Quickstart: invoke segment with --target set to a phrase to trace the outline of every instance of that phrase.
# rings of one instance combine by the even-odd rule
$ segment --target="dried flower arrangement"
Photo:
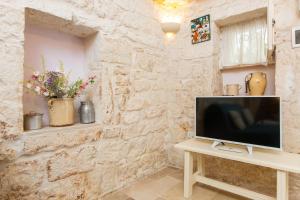
[[[55,71],[50,71],[46,70],[44,63],[44,59],[42,59],[42,66],[45,71],[41,73],[37,72],[34,72],[30,80],[25,81],[25,86],[28,90],[33,92],[38,95],[43,96],[50,99],[53,98],[74,98],[78,96],[90,85],[95,84],[95,76],[90,76],[86,81],[79,79],[69,85],[69,74],[65,74],[64,70],[64,66],[61,61],[60,64],[59,70]]]

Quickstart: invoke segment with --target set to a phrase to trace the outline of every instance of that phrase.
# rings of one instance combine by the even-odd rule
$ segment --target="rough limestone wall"
[[[159,24],[155,17],[152,0],[81,0],[77,1],[69,0],[46,0],[42,1],[38,0],[13,1],[5,0],[0,3],[0,19],[2,27],[0,31],[1,57],[0,92],[0,199],[99,199],[104,194],[124,186],[137,179],[159,170],[167,165],[167,157],[164,147],[164,141],[168,126],[167,121],[165,83],[168,61],[164,50],[163,39]],[[92,94],[96,108],[98,125],[84,125],[40,132],[22,133],[22,86],[19,82],[23,80],[23,56],[25,7],[40,10],[54,15],[77,25],[91,27],[99,32],[87,39],[87,52],[88,66],[92,74],[96,74],[99,81]],[[54,27],[64,31],[64,22],[57,27],[57,18],[45,18]],[[73,31],[77,33],[81,32],[80,28]]]
[[[173,146],[176,143],[185,140],[188,131],[193,131],[194,125],[194,96],[202,96],[217,95],[221,93],[223,87],[220,87],[221,81],[218,70],[218,56],[219,52],[218,41],[219,30],[214,21],[267,6],[267,1],[239,0],[232,1],[226,0],[222,1],[214,0],[204,0],[202,1],[193,1],[188,8],[185,20],[182,24],[181,30],[174,41],[168,45],[168,50],[173,59],[173,65],[170,65],[169,70],[172,75],[172,80],[169,81],[171,94],[169,98],[170,104],[168,105],[169,119],[169,131],[167,137],[167,146],[168,158],[171,165],[182,167],[183,161],[183,156],[181,151],[176,150]],[[298,50],[291,49],[291,27],[299,24],[299,13],[296,0],[291,1],[275,0],[276,38],[277,51],[276,80],[277,94],[283,96],[284,100],[284,136],[285,150],[292,152],[299,153],[300,144],[297,130],[298,126],[299,113],[297,113],[297,109],[299,96],[297,92],[297,68]],[[236,185],[240,185],[256,191],[275,196],[276,190],[276,174],[274,170],[244,164],[210,157],[206,157],[206,175],[213,178],[223,180]],[[190,20],[206,14],[211,14],[212,37],[211,41],[195,45],[191,45],[190,38]],[[292,174],[291,179],[290,199],[299,199],[299,176]]]
[[[174,144],[175,144],[186,139],[187,134],[189,131],[193,131],[194,123],[195,97],[200,96],[205,96],[220,95],[222,90],[222,81],[218,70],[218,49],[215,44],[218,42],[219,38],[215,37],[218,30],[213,24],[212,31],[214,33],[211,41],[200,44],[194,45],[191,44],[191,39],[190,20],[209,13],[207,9],[211,7],[210,1],[192,1],[192,3],[185,8],[183,8],[183,14],[184,16],[180,32],[176,35],[175,39],[170,41],[167,45],[167,50],[170,57],[172,59],[169,68],[168,93],[169,91],[168,104],[168,111],[169,131],[166,139],[168,158],[171,165],[178,166],[182,166],[184,153],[174,148]]]
[[[16,139],[20,132],[20,127],[22,127],[22,87],[18,83],[18,81],[22,80],[23,72],[23,58],[24,52],[23,48],[24,40],[23,29],[25,21],[24,16],[24,10],[15,9],[13,5],[0,4],[0,11],[1,9],[0,19],[3,25],[0,35],[1,37],[0,44],[1,49],[0,53],[2,58],[0,62],[1,64],[1,76],[0,80],[1,84],[0,91],[0,140],[0,161],[6,158],[15,156],[15,152],[12,148],[8,148],[9,143],[8,141]]]
[[[275,27],[276,35],[275,39],[276,47],[276,94],[281,96],[283,103],[283,113],[282,120],[283,118],[284,148],[286,151],[300,154],[300,123],[299,125],[300,117],[300,91],[299,87],[300,81],[299,77],[300,73],[300,62],[299,58],[300,54],[300,49],[293,49],[291,39],[291,31],[294,26],[299,26],[300,22],[299,7],[299,1],[295,0],[275,0],[275,18],[276,22]],[[295,200],[300,199],[300,176],[295,174],[290,174],[290,199]]]
[[[202,1],[192,1],[185,9],[184,21],[181,24],[181,29],[174,40],[167,44],[167,50],[173,62],[169,68],[169,74],[172,75],[169,81],[169,90],[172,95],[170,95],[168,108],[170,129],[167,142],[169,161],[173,164],[178,166],[182,165],[183,154],[173,149],[173,144],[185,139],[188,131],[193,131],[194,125],[195,96],[203,96],[222,95],[222,78],[219,69],[219,53],[220,49],[219,42],[219,29],[215,22],[217,20],[223,19],[230,16],[257,9],[266,6],[266,1],[247,1],[241,0],[233,1],[225,0],[221,1],[213,0],[204,0]],[[190,21],[196,18],[210,13],[211,21],[211,26],[212,38],[210,41],[193,45],[191,43],[191,32]]]

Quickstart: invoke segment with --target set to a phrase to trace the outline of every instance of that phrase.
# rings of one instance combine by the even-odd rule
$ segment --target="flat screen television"
[[[221,142],[227,142],[267,148],[282,149],[281,120],[280,97],[268,97],[264,96],[260,97],[243,97],[223,96],[221,97],[197,97],[196,100],[196,138],[203,138]]]

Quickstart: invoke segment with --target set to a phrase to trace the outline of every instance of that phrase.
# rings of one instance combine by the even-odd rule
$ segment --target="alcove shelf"
[[[102,128],[103,125],[101,123],[97,123],[85,124],[76,123],[76,124],[68,126],[58,127],[51,127],[49,126],[41,128],[43,129],[32,130],[28,130],[23,132],[23,134],[30,135],[47,134],[63,132],[67,132],[75,130],[84,130],[90,128]]]
[[[220,69],[223,80],[223,84],[224,88],[227,84],[240,84],[241,86],[240,95],[247,95],[245,91],[245,78],[247,74],[258,71],[258,72],[262,72],[266,74],[267,76],[267,84],[265,92],[266,97],[267,96],[274,96],[276,88],[275,87],[275,65],[263,66],[257,65],[259,66],[252,66],[237,68],[229,68],[221,70]]]
[[[95,24],[91,23],[92,19],[82,19],[76,15],[71,11],[66,10],[63,15],[54,11],[43,11],[29,8],[25,8],[25,27],[24,36],[25,40],[24,49],[24,81],[30,79],[32,74],[36,71],[43,72],[43,60],[46,69],[55,71],[59,69],[60,63],[64,63],[64,70],[69,76],[70,82],[73,82],[79,78],[86,80],[91,75],[96,75],[100,71],[94,67],[97,66],[98,60],[94,58],[96,56],[94,52],[98,46],[97,39],[98,28]],[[51,130],[56,130],[60,128],[48,127],[48,108],[47,99],[36,95],[24,88],[23,93],[23,113],[26,114],[31,112],[42,113],[43,115],[43,122],[45,128],[32,132],[43,132]],[[96,104],[97,99],[94,95],[97,86],[94,85],[88,94],[91,100]],[[79,119],[78,113],[79,101],[85,98],[75,100],[75,122],[78,123]],[[79,125],[78,124],[68,127],[60,127],[62,129],[66,129],[78,127]],[[98,113],[96,113],[96,122],[97,118]],[[31,131],[24,131],[27,133]]]
[[[223,80],[223,89],[228,84],[240,84],[241,86],[240,95],[247,95],[245,89],[245,79],[246,75],[255,72],[264,72],[267,76],[267,84],[265,94],[267,96],[274,96],[275,94],[275,59],[275,48],[273,39],[274,37],[274,23],[273,16],[274,14],[273,1],[270,0],[268,6],[261,8],[252,10],[247,12],[243,12],[235,15],[230,16],[226,16],[222,18],[216,20],[215,23],[221,33],[223,27],[228,26],[253,19],[260,18],[266,18],[267,22],[267,31],[268,43],[267,47],[268,51],[268,65],[240,65],[234,66],[222,67],[220,62],[220,66],[219,68],[220,74]],[[219,57],[222,58],[221,51],[219,51],[220,55]],[[220,36],[220,39],[219,43],[221,43],[222,39]]]
[[[265,68],[269,67],[273,67],[275,64],[276,63],[271,63],[267,65],[256,64],[252,65],[243,65],[229,66],[221,68],[220,69],[221,72],[224,72],[232,70],[245,69],[249,68],[262,67],[262,68],[267,67]]]

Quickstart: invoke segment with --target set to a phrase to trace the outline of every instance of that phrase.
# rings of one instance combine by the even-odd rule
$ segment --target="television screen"
[[[280,112],[280,97],[223,97],[200,97],[196,98],[196,137],[206,138],[221,141],[226,141],[238,143],[249,144],[256,146],[262,146],[274,148],[281,148]]]

